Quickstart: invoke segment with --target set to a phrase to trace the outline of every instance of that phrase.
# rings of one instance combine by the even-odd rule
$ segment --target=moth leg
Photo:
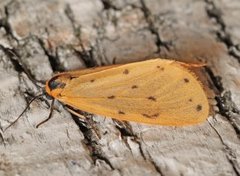
[[[51,119],[54,108],[54,105],[55,99],[53,99],[50,107],[50,112],[48,116],[48,118],[47,118],[38,124],[36,125],[36,129],[37,128],[44,123]]]
[[[74,110],[67,106],[64,107],[72,114],[80,118],[81,119],[86,119],[86,117],[78,112]]]
[[[83,119],[85,120],[81,122],[84,122],[85,127],[89,130],[93,130],[98,138],[101,139],[101,135],[100,135],[99,131],[94,123],[91,118],[88,117],[88,114],[87,117],[86,117],[78,112],[72,108],[66,105],[65,107],[69,112],[78,117],[81,119]],[[76,121],[75,119],[74,121]]]

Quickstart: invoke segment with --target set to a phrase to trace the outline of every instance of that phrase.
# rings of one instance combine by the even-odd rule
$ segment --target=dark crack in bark
[[[97,160],[101,160],[105,162],[112,170],[116,170],[115,169],[108,158],[107,157],[102,150],[99,143],[98,135],[94,129],[96,126],[95,127],[93,123],[94,123],[91,119],[91,117],[86,117],[86,122],[84,123],[77,117],[73,115],[72,116],[72,117],[75,122],[78,126],[80,130],[83,133],[84,137],[84,143],[87,147],[90,153],[90,155],[95,165]],[[84,114],[87,116],[89,116],[89,114]]]
[[[54,72],[60,72],[64,71],[64,70],[61,65],[58,58],[57,53],[55,53],[55,55],[50,54],[50,53],[45,46],[44,41],[40,38],[36,36],[37,40],[38,38],[39,43],[45,54],[48,58],[51,68],[53,71]],[[57,49],[56,50],[57,52]]]
[[[149,158],[149,160],[154,167],[157,172],[162,176],[164,176],[164,175],[161,169],[155,162],[151,156],[152,155],[148,154]]]
[[[218,95],[222,92],[224,91],[224,90],[223,86],[221,82],[222,78],[219,76],[214,75],[213,71],[211,70],[212,69],[206,66],[205,69],[205,70],[208,74],[214,86],[214,88],[215,88],[217,89],[213,91]]]
[[[226,91],[224,94],[224,88],[221,82],[221,78],[219,77],[214,75],[214,74],[210,68],[206,67],[206,70],[212,81],[217,90],[217,93],[215,90],[216,96],[215,98],[217,102],[217,107],[219,108],[219,112],[222,116],[226,117],[232,126],[235,131],[238,138],[239,140],[240,138],[240,130],[235,118],[236,118],[234,114],[240,114],[239,110],[234,102],[232,101],[231,97],[231,93],[230,91]],[[222,143],[226,152],[226,157],[233,168],[233,169],[236,174],[236,175],[240,176],[240,167],[237,162],[236,155],[228,145],[223,141],[222,137],[211,123],[209,122],[210,125],[214,130],[216,132]]]
[[[225,91],[225,90],[221,82],[221,77],[217,76],[215,76],[211,69],[207,67],[205,69],[209,76],[212,82],[217,90],[215,93],[216,94],[215,98],[217,102],[217,106],[219,109],[219,113],[223,116],[227,118],[230,123],[233,127],[239,139],[240,139],[240,130],[239,126],[236,121],[236,114],[239,115],[240,113],[240,112],[233,100],[232,100],[230,91]]]
[[[238,165],[237,158],[235,153],[224,141],[222,137],[214,126],[209,121],[209,124],[216,133],[218,136],[221,142],[224,147],[225,153],[226,153],[226,157],[229,162],[233,168],[233,169],[237,176],[240,176],[240,166]]]
[[[146,160],[146,157],[144,153],[142,148],[141,143],[137,135],[135,134],[134,133],[131,126],[128,122],[124,121],[120,121],[115,119],[114,122],[115,122],[115,126],[119,131],[121,135],[121,137],[125,143],[125,144],[129,149],[131,152],[131,147],[129,145],[127,141],[127,137],[131,137],[132,138],[134,142],[138,144],[140,153],[144,160]]]
[[[118,8],[110,1],[112,0],[101,0],[101,1],[103,5],[104,10],[107,10],[112,9],[116,11],[122,10]]]
[[[216,23],[220,26],[220,30],[216,31],[216,35],[218,40],[219,40],[223,43],[224,43],[228,50],[228,54],[232,56],[233,58],[237,59],[240,64],[240,53],[239,55],[240,50],[239,46],[234,44],[229,33],[228,33],[226,29],[226,25],[222,17],[222,13],[220,9],[218,9],[212,0],[205,0],[206,4],[206,9],[207,15],[211,18],[215,19]]]
[[[4,132],[2,128],[1,123],[0,124],[0,145],[4,145],[2,146],[6,147],[6,142],[3,135]]]
[[[217,105],[219,109],[220,114],[227,118],[230,122],[234,129],[238,138],[240,139],[240,130],[239,126],[236,121],[236,118],[240,118],[239,117],[240,112],[236,105],[232,100],[231,96],[231,92],[229,91],[227,91],[221,95],[216,97]],[[238,117],[235,115],[238,114]]]
[[[120,133],[122,138],[129,149],[130,151],[131,149],[126,139],[127,137],[131,137],[132,138],[134,142],[138,144],[140,153],[144,160],[146,161],[147,159],[143,151],[141,142],[140,141],[139,137],[135,134],[134,133],[130,124],[127,122],[126,121],[124,122],[116,120],[114,120],[116,123],[115,127],[118,129]]]
[[[80,54],[81,59],[85,62],[84,63],[88,68],[97,66],[97,64],[93,56],[93,52],[94,48],[93,47],[89,50],[85,50],[85,49],[82,45],[83,50],[84,51],[80,52],[76,50],[75,51],[79,56]]]
[[[6,16],[5,18],[0,19],[0,27],[3,27],[6,31],[9,36],[18,43],[19,43],[18,39],[14,36],[11,26],[9,23],[9,17],[8,6],[14,1],[12,1],[4,7],[4,11]]]
[[[131,149],[128,143],[127,142],[126,137],[132,137],[133,141],[137,144],[138,144],[140,153],[143,158],[146,162],[151,163],[157,172],[162,176],[163,176],[163,174],[161,170],[152,159],[150,156],[150,154],[147,158],[143,150],[141,141],[137,135],[135,134],[134,133],[131,126],[128,122],[124,122],[116,120],[114,120],[116,123],[115,127],[120,131],[121,135],[122,138],[129,149],[131,152]]]
[[[80,47],[81,47],[82,51],[79,51],[75,49],[74,50],[80,57],[83,61],[86,66],[89,67],[95,67],[96,65],[96,61],[94,60],[93,53],[93,46],[90,50],[86,50],[83,44],[83,42],[81,38],[81,26],[80,26],[76,24],[74,15],[72,10],[68,3],[65,8],[65,14],[69,20],[71,22],[75,37],[78,39]]]
[[[150,32],[154,35],[156,36],[156,44],[158,49],[157,52],[158,54],[161,50],[161,47],[163,47],[167,49],[168,50],[170,50],[170,48],[169,48],[171,44],[171,42],[167,41],[167,42],[162,40],[158,32],[158,28],[155,26],[154,22],[154,18],[150,11],[146,5],[144,0],[140,0],[140,1],[142,8],[143,9],[141,9],[144,14],[146,20],[148,24]]]
[[[11,62],[13,66],[15,71],[19,73],[20,73],[24,72],[32,83],[38,88],[42,88],[38,83],[42,84],[42,82],[40,81],[35,80],[33,76],[27,67],[23,64],[19,55],[15,49],[13,49],[7,48],[1,45],[0,44],[0,49],[2,49],[6,55],[7,55]]]
[[[0,45],[0,49],[8,56],[13,66],[15,71],[21,73],[21,72],[25,72],[27,75],[28,73],[27,69],[26,71],[25,69],[20,62],[20,60],[18,60],[19,55],[12,49],[4,47],[5,46]]]

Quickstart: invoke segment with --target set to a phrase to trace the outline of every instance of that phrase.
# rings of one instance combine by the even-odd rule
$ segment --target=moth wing
[[[133,63],[124,65],[113,66],[107,69],[101,69],[96,72],[90,72],[71,80],[63,89],[60,96],[56,98],[64,103],[84,111],[107,116],[121,120],[133,121],[146,123],[166,125],[181,125],[194,124],[203,121],[208,117],[209,109],[208,101],[205,93],[201,85],[194,75],[190,71],[185,68],[178,62],[170,61],[162,59],[155,59],[146,61]],[[94,79],[94,82],[90,81]]]
[[[77,77],[88,74],[95,73],[100,71],[105,70],[118,66],[120,66],[120,64],[118,65],[111,65],[98,67],[94,67],[80,70],[65,72],[57,74],[60,75],[68,74],[72,75],[73,77]]]

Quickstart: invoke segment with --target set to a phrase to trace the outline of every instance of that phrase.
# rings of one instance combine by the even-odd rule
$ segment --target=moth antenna
[[[44,123],[51,119],[54,108],[54,105],[55,99],[53,99],[50,106],[50,112],[48,116],[48,118],[47,118],[38,124],[36,125],[36,129],[37,128]]]
[[[20,118],[27,110],[33,101],[34,101],[38,98],[46,94],[43,94],[45,93],[38,95],[34,97],[30,100],[25,108],[22,112],[10,125],[5,128],[4,132],[18,121]]]

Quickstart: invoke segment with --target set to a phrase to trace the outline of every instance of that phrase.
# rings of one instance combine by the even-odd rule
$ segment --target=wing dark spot
[[[189,83],[189,79],[188,78],[184,78],[184,81],[185,83]]]
[[[164,71],[165,68],[158,65],[157,68],[161,70],[162,71]]]
[[[139,87],[136,85],[134,85],[130,88],[135,89]]]
[[[159,113],[155,113],[157,114],[153,114],[152,117],[158,117],[159,115]]]
[[[95,80],[96,79],[92,79],[91,81],[90,79],[90,82],[94,82]]]
[[[189,102],[192,102],[192,99],[190,97]]]
[[[150,100],[152,101],[155,101],[156,103],[157,99],[153,96],[149,96],[149,97],[146,98]]]
[[[110,99],[114,99],[116,97],[113,95],[106,98]]]
[[[152,117],[150,115],[146,114],[142,114],[142,116],[149,118]]]
[[[196,109],[198,112],[202,110],[202,105],[198,104],[196,107]]]
[[[122,111],[118,111],[118,114],[120,114],[124,115],[126,113]]]
[[[73,76],[70,76],[69,79],[72,80],[78,77]]]
[[[155,118],[159,117],[159,113],[153,114],[152,115],[146,114],[145,113],[141,115],[148,118]]]
[[[129,74],[129,70],[127,69],[126,68],[123,72],[123,74]]]

